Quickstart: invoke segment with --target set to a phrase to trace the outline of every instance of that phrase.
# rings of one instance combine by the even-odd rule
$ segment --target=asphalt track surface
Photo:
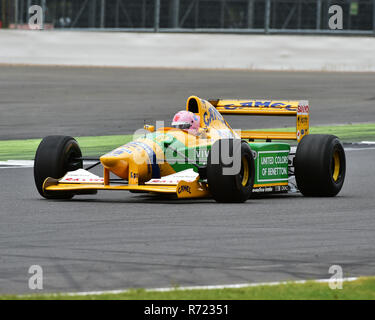
[[[375,275],[375,206],[374,202],[375,176],[373,165],[375,149],[347,151],[347,179],[342,191],[337,198],[305,198],[298,194],[251,199],[243,204],[217,204],[212,200],[183,201],[154,196],[117,192],[101,192],[96,195],[77,197],[70,201],[52,201],[41,199],[34,186],[31,168],[0,169],[0,293],[34,293],[28,287],[28,270],[31,265],[43,266],[45,292],[107,290],[137,287],[165,287],[177,285],[207,285],[303,279],[329,278],[328,268],[332,265],[341,264],[345,276]],[[143,120],[143,111],[150,119],[162,113],[167,118],[181,99],[189,95],[187,91],[204,96],[249,96],[247,90],[257,96],[292,97],[309,98],[318,109],[312,113],[316,123],[345,123],[353,121],[369,121],[374,119],[374,92],[370,90],[371,74],[279,73],[161,70],[0,67],[1,138],[37,137],[58,133],[77,135],[120,133],[125,122],[125,127]]]

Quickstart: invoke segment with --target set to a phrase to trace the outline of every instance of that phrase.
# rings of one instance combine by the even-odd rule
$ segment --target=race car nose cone
[[[128,169],[129,165],[127,161],[123,159],[109,156],[103,156],[99,158],[103,166],[121,178],[126,179],[128,179]]]
[[[109,169],[113,167],[116,167],[121,159],[105,155],[100,157],[100,160],[103,165],[104,166]]]

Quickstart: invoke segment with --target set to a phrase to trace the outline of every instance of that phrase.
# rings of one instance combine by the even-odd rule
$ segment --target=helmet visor
[[[180,129],[189,129],[191,127],[191,123],[185,122],[172,122],[172,127]]]

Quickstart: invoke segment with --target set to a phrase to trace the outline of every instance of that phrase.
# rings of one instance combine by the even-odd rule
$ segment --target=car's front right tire
[[[75,195],[70,192],[58,192],[48,193],[43,190],[43,184],[46,178],[50,177],[57,179],[61,178],[69,171],[73,171],[83,167],[82,154],[79,146],[76,140],[69,136],[61,136],[56,135],[45,137],[41,142],[36,152],[34,164],[34,178],[36,187],[40,195],[48,199],[70,199]]]

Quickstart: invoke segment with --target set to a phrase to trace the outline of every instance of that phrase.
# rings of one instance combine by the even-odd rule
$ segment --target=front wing
[[[80,169],[72,172],[68,172],[62,179],[47,178],[43,185],[43,190],[47,193],[72,191],[78,194],[92,191],[103,190],[112,190],[123,191],[123,190],[139,192],[146,192],[164,194],[173,194],[180,198],[201,198],[209,196],[208,188],[206,183],[199,181],[199,175],[190,169],[158,179],[152,179],[143,185],[132,185],[121,183],[115,183],[105,184],[103,179],[83,169]]]

